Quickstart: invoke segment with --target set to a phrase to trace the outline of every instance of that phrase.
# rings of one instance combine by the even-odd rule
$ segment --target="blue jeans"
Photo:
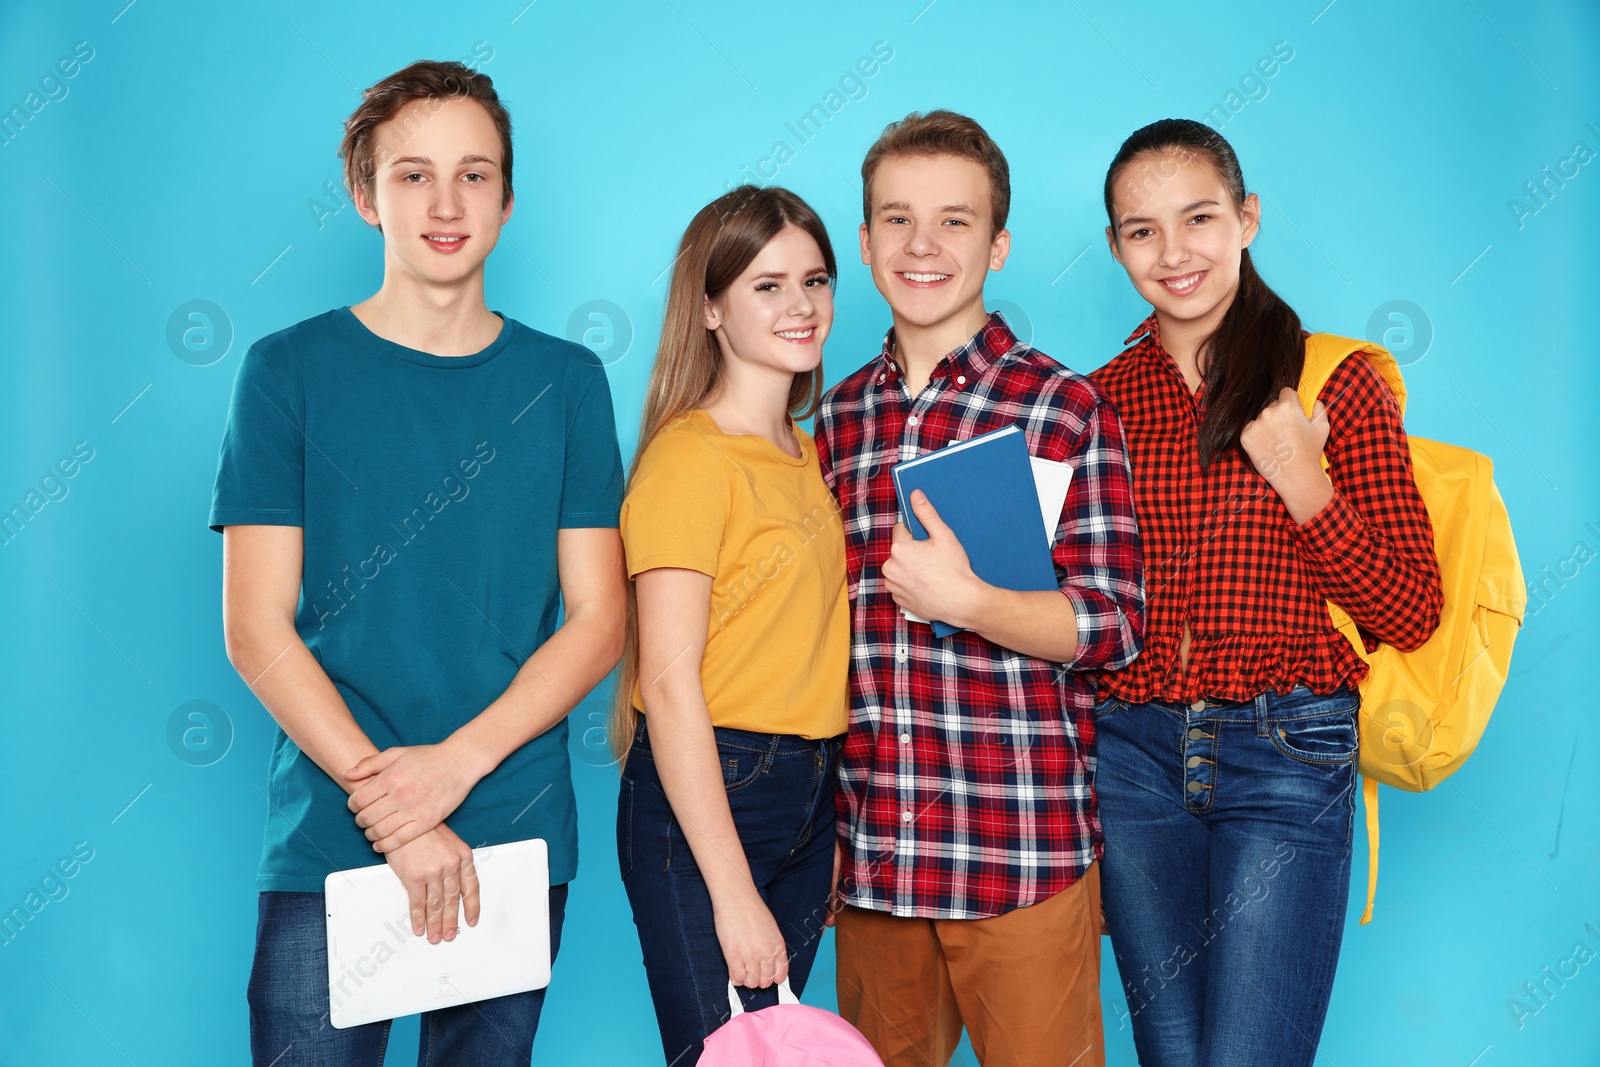
[[[1205,702],[1201,707],[1163,702],[1133,705],[1112,699],[1097,704],[1097,797],[1106,841],[1102,873],[1103,909],[1126,994],[1137,1052],[1143,1067],[1285,1067],[1313,1063],[1334,979],[1347,907],[1356,775],[1358,694],[1347,688],[1322,697],[1300,686],[1285,694],[1268,693],[1246,702]]]
[[[700,1059],[704,1038],[729,1019],[729,971],[715,930],[711,897],[682,830],[662,789],[642,715],[621,779],[617,825],[620,870],[636,924],[666,1060],[673,1067],[689,1067]],[[789,983],[796,995],[802,993],[825,928],[836,834],[834,792],[841,738],[813,740],[717,727],[715,734],[730,809],[756,886],[785,937],[789,960]],[[753,1010],[777,1004],[777,988],[740,991],[746,1008]]]
[[[325,894],[313,892],[260,892],[255,955],[248,986],[252,1063],[259,1067],[382,1067],[391,1024],[389,1020],[336,1030],[330,1023]],[[422,1013],[418,1067],[471,1064],[475,1067],[527,1067],[546,990],[537,990]],[[569,886],[563,884],[550,887],[551,948],[552,962],[558,949]]]

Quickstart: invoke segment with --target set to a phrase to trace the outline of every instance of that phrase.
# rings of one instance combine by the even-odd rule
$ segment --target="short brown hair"
[[[421,61],[414,63],[374,84],[363,93],[363,101],[344,123],[345,131],[338,154],[344,161],[345,182],[352,196],[359,187],[372,197],[377,165],[373,133],[379,125],[395,117],[405,106],[417,101],[441,101],[464,98],[475,100],[487,110],[499,133],[502,150],[501,170],[503,182],[502,207],[512,197],[512,131],[510,115],[499,100],[491,78],[459,62]]]
[[[1004,228],[1008,217],[1010,196],[1009,166],[1000,148],[980,125],[971,118],[949,110],[940,109],[924,113],[911,112],[902,120],[889,124],[867,153],[861,169],[865,220],[870,226],[873,210],[869,185],[880,162],[887,157],[903,155],[950,155],[977,163],[985,168],[990,179],[993,228],[996,233]]]

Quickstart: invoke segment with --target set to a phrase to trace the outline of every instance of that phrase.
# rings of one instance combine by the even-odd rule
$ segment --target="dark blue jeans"
[[[1138,1057],[1144,1067],[1287,1067],[1313,1064],[1338,961],[1348,898],[1357,752],[1357,694],[1348,688],[1323,697],[1299,686],[1287,694],[1266,693],[1252,701],[1130,705],[1111,699],[1097,705],[1097,797],[1106,840],[1102,876],[1103,908],[1125,990]]]
[[[729,972],[715,929],[710,893],[662,788],[642,717],[621,778],[617,825],[619,864],[636,925],[667,1064],[688,1067],[698,1061],[705,1037],[729,1019]],[[764,734],[718,727],[715,733],[731,813],[756,885],[785,938],[789,959],[789,984],[796,995],[802,993],[825,928],[836,830],[833,804],[840,739],[806,740],[795,736]],[[754,1010],[778,1003],[774,988],[740,991],[746,1009]]]
[[[259,1067],[382,1067],[391,1024],[385,1021],[340,1029],[331,1026],[325,902],[322,892],[265,892],[259,894],[256,950],[248,987],[252,1062]],[[450,1067],[459,1063],[477,1067],[526,1067],[531,1062],[532,1044],[546,992],[542,989],[422,1013],[418,1067]],[[553,963],[559,944],[569,886],[563,884],[550,887],[551,949]]]

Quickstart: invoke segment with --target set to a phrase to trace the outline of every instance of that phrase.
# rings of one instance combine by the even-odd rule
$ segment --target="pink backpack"
[[[778,986],[779,1005],[746,1013],[735,987],[730,982],[728,995],[733,1018],[706,1038],[699,1067],[883,1067],[883,1063],[867,1040],[843,1018],[829,1011],[800,1004],[785,981]]]

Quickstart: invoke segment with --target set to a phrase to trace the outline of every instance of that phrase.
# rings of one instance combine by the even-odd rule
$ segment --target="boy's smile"
[[[993,232],[992,194],[988,172],[977,162],[950,155],[894,155],[881,160],[871,180],[872,219],[860,228],[862,261],[871,267],[875,284],[891,306],[899,329],[918,328],[949,336],[946,351],[964,342],[981,324],[984,284],[988,272],[1002,267],[1010,246],[1008,231]]]
[[[498,240],[501,228],[511,215],[512,203],[503,196],[500,137],[487,108],[468,98],[419,100],[374,130],[375,178],[371,197],[358,196],[357,205],[366,221],[380,226],[385,235],[386,257],[398,274],[426,285],[453,285],[477,274]]]
[[[424,238],[435,252],[448,255],[453,255],[461,250],[470,235],[457,232],[425,233]]]

